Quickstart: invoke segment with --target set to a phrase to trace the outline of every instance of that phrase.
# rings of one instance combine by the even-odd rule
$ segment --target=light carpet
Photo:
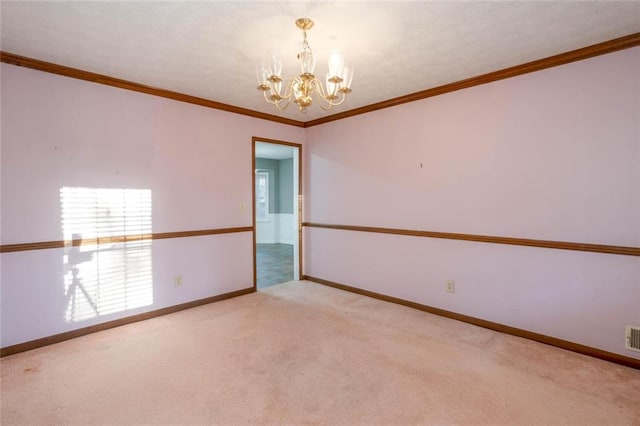
[[[568,424],[575,425],[640,425],[640,371],[404,307],[308,282],[293,282],[270,287],[252,294],[113,329],[1,359],[1,424],[316,424],[351,425],[457,424],[484,425]]]

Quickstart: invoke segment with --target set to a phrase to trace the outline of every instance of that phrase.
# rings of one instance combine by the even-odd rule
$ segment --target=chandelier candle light
[[[304,38],[301,50],[296,57],[301,61],[301,74],[287,84],[283,93],[282,63],[278,56],[272,55],[269,59],[269,65],[262,63],[258,65],[257,72],[258,90],[262,91],[267,102],[274,105],[280,110],[286,109],[292,100],[296,103],[302,113],[307,113],[307,107],[313,103],[312,95],[314,93],[323,109],[328,110],[333,106],[341,104],[345,100],[346,94],[351,92],[351,84],[353,76],[353,68],[344,65],[344,58],[337,52],[333,52],[329,58],[329,71],[326,76],[326,87],[314,76],[315,58],[307,41],[307,31],[313,27],[313,21],[308,18],[301,18],[296,20],[296,26],[303,31]]]

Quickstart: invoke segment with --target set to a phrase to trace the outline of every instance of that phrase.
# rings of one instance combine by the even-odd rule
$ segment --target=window
[[[263,222],[269,222],[269,175],[267,171],[259,171],[258,169],[255,173],[256,213],[256,221]]]

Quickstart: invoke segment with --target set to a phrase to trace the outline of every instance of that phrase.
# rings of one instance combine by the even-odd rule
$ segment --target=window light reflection
[[[144,189],[128,189],[63,187],[60,191],[63,235],[67,244],[64,257],[65,319],[69,322],[76,322],[150,305],[153,301],[151,239],[139,238],[151,234],[151,216],[152,208],[151,191]],[[131,241],[125,241],[125,237],[138,237]]]

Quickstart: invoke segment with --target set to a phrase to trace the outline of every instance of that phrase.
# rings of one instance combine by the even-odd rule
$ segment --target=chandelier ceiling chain
[[[311,48],[307,40],[307,31],[311,29],[314,24],[310,18],[300,18],[295,21],[297,26],[303,33],[302,49],[297,56],[301,65],[301,73],[286,84],[283,92],[282,62],[276,55],[272,55],[269,60],[258,65],[257,72],[258,90],[262,91],[266,101],[281,110],[286,109],[292,101],[297,104],[302,113],[307,113],[307,107],[313,103],[313,94],[323,109],[328,110],[332,107],[343,103],[347,94],[351,92],[351,84],[353,76],[353,67],[345,66],[343,57],[337,52],[332,52],[329,58],[329,71],[326,76],[324,85],[314,76],[315,60]]]

